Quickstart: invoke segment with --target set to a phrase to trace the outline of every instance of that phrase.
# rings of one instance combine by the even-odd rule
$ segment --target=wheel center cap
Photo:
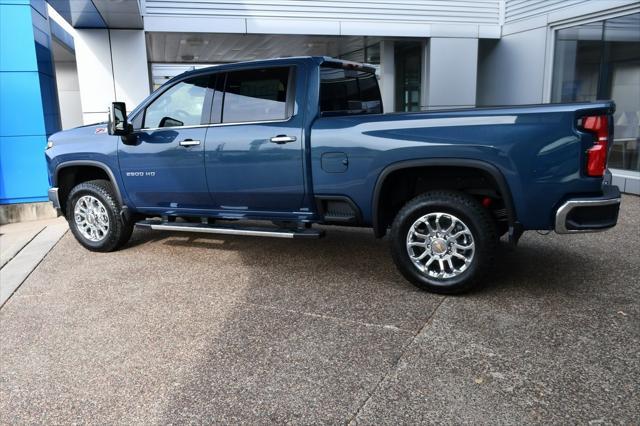
[[[436,238],[438,239],[433,240],[431,244],[431,248],[433,253],[439,255],[445,253],[447,250],[447,246],[446,241],[440,238]]]

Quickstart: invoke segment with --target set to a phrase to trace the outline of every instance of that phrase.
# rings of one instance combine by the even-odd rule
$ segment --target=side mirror
[[[116,135],[125,136],[131,133],[131,127],[127,120],[126,106],[124,102],[113,102],[109,113],[108,132],[111,135]]]

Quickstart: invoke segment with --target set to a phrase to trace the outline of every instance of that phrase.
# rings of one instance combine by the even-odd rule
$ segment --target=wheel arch
[[[109,166],[102,162],[93,160],[72,160],[58,164],[55,169],[53,185],[59,188],[60,201],[63,213],[65,211],[66,197],[74,186],[80,183],[95,179],[103,179],[107,180],[112,184],[116,199],[120,206],[124,208],[124,201],[117,181],[115,175]]]
[[[409,160],[390,164],[381,171],[377,178],[373,193],[372,202],[372,223],[374,231],[374,235],[379,238],[385,235],[387,226],[385,219],[381,213],[383,191],[385,184],[394,173],[411,169],[430,169],[438,167],[445,168],[449,167],[456,168],[461,168],[478,171],[486,174],[491,177],[497,187],[504,202],[507,213],[507,217],[510,230],[518,228],[517,217],[511,191],[507,182],[503,175],[497,167],[489,163],[480,160],[453,158],[433,158],[429,159]]]

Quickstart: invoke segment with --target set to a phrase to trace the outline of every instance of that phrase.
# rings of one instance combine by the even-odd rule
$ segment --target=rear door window
[[[271,68],[230,72],[227,74],[223,100],[222,123],[228,123],[285,120],[290,116],[287,100],[289,95],[288,91],[291,69],[290,67]]]

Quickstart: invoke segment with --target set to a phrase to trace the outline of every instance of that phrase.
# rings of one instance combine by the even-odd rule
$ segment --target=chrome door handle
[[[283,144],[293,142],[294,142],[298,139],[294,136],[278,135],[270,138],[270,142],[278,144]]]
[[[179,142],[180,146],[184,146],[186,147],[200,145],[201,142],[198,140],[187,139]]]

